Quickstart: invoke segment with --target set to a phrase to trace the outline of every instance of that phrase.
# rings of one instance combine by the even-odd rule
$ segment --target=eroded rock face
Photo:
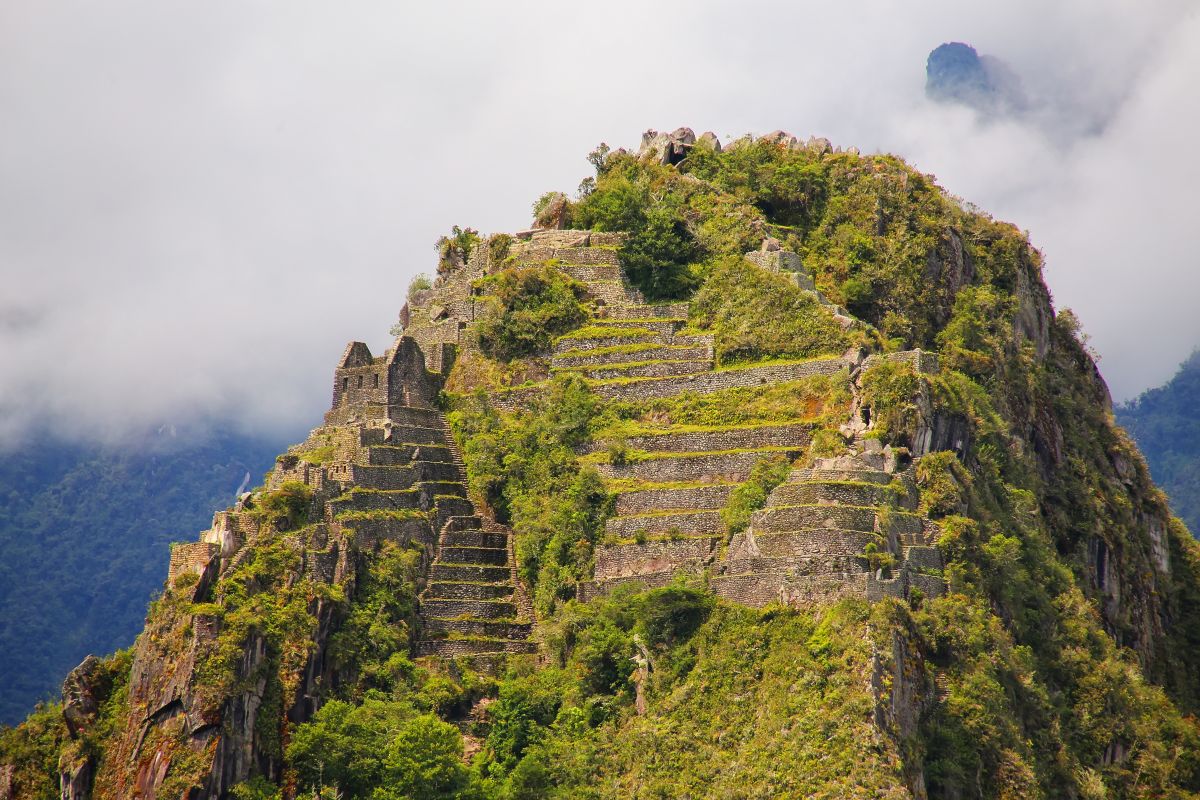
[[[546,203],[538,213],[534,222],[536,228],[559,230],[567,228],[569,203],[567,197],[563,193],[557,192],[551,195]]]
[[[101,663],[97,657],[90,655],[74,669],[70,672],[64,682],[62,690],[63,698],[63,717],[71,736],[76,739],[85,732],[94,721],[99,708],[94,682]]]
[[[0,800],[14,800],[15,793],[14,782],[14,776],[15,768],[11,765],[0,766]]]
[[[696,136],[690,128],[682,127],[670,133],[661,133],[651,129],[643,133],[641,144],[638,153],[638,157],[650,157],[663,164],[677,164],[682,161],[690,150],[696,143]]]

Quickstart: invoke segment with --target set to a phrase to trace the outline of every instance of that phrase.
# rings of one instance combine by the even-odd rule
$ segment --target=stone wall
[[[632,538],[641,530],[651,535],[668,532],[677,529],[685,534],[721,533],[725,528],[719,509],[697,510],[684,509],[674,513],[658,512],[640,516],[622,516],[609,518],[606,523],[606,534],[622,538]]]
[[[683,377],[637,379],[626,381],[594,384],[593,389],[600,397],[625,401],[670,397],[687,392],[706,394],[726,389],[752,387],[797,380],[820,375],[832,375],[851,366],[851,362],[841,358],[829,358],[791,364],[778,364],[716,371]],[[503,410],[512,411],[527,404],[542,391],[543,387],[528,387],[499,392],[492,396],[493,405]],[[620,340],[617,344],[632,340]]]
[[[604,463],[594,465],[601,476],[614,479],[634,479],[658,483],[678,481],[715,480],[744,481],[755,463],[772,453],[759,451],[663,457],[643,460],[620,465]],[[791,457],[797,456],[802,449],[798,448],[790,453]]]
[[[771,447],[786,447],[805,448],[809,445],[812,424],[802,423],[790,425],[760,425],[738,428],[677,432],[631,436],[623,440],[626,446],[636,450],[670,452],[699,452]],[[606,450],[606,443],[595,443],[590,448],[590,452]]]
[[[664,572],[669,573],[687,566],[697,566],[711,559],[719,542],[717,537],[657,541],[597,547],[595,557],[595,576],[597,580],[607,580],[644,574]]]
[[[178,577],[185,574],[203,575],[213,561],[220,554],[220,547],[214,543],[203,541],[196,542],[176,543],[171,545],[168,574],[168,585],[173,584]]]
[[[725,505],[733,488],[732,484],[716,484],[687,488],[665,489],[652,489],[621,493],[617,497],[615,511],[616,515],[631,515],[663,509],[680,508],[720,508]]]
[[[885,545],[881,536],[871,531],[853,530],[799,529],[794,531],[764,532],[752,530],[737,534],[731,540],[727,556],[730,561],[757,557],[782,558],[805,558],[821,556],[860,556],[868,544]]]

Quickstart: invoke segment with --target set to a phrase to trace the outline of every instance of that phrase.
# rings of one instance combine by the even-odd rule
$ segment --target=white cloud
[[[455,223],[498,231],[527,225],[529,204],[546,188],[572,189],[588,170],[583,156],[599,141],[631,146],[646,127],[690,126],[732,135],[778,128],[829,136],[840,144],[899,152],[959,195],[1028,229],[1048,256],[1047,273],[1059,303],[1075,307],[1104,357],[1102,367],[1119,396],[1164,379],[1200,339],[1193,266],[1196,165],[1187,148],[1197,120],[1200,28],[1183,1],[1132,10],[1123,2],[1013,3],[976,7],[958,3],[773,4],[660,6],[458,2],[406,9],[394,4],[239,3],[190,6],[123,0],[104,4],[35,3],[0,6],[0,383],[0,438],[46,422],[63,432],[105,437],[164,421],[227,416],[257,427],[297,429],[319,420],[334,359],[349,338],[383,348],[409,278],[432,267],[434,238]],[[930,48],[958,39],[1007,61],[1045,111],[1029,120],[986,125],[963,109],[934,106],[923,99],[924,61]]]

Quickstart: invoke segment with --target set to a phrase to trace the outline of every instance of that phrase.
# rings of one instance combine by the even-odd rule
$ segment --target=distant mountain
[[[170,543],[208,526],[212,512],[229,504],[244,481],[256,486],[282,447],[281,443],[220,432],[198,440],[175,437],[163,432],[122,448],[37,441],[0,457],[0,677],[0,723],[15,723],[25,716],[34,702],[57,695],[64,676],[88,653],[105,653],[129,646],[143,626],[147,603],[161,587]]]
[[[1149,464],[1154,479],[1168,495],[1174,512],[1186,523],[1193,535],[1200,533],[1200,415],[1196,414],[1200,406],[1200,350],[1181,365],[1175,376],[1163,386],[1149,390],[1134,400],[1115,409],[1117,420],[1133,435]]]
[[[926,95],[937,102],[958,103],[972,107],[985,114],[1007,114],[1023,110],[1026,103],[1019,79],[1004,61],[993,56],[981,55],[970,45],[959,42],[941,44],[931,52],[927,60]]]

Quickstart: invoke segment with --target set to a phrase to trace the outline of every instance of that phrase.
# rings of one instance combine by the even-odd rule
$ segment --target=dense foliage
[[[587,317],[581,302],[585,288],[549,265],[527,268],[509,268],[480,280],[475,287],[488,304],[477,328],[480,349],[488,356],[503,361],[545,353],[556,337],[582,324]]]
[[[1183,520],[1194,535],[1200,531],[1200,416],[1196,412],[1196,399],[1200,394],[1200,355],[1193,355],[1180,368],[1174,377],[1163,386],[1149,390],[1131,402],[1116,408],[1116,418],[1132,435],[1146,458],[1155,481],[1167,493],[1173,509]]]
[[[128,646],[143,626],[146,606],[153,593],[161,589],[170,542],[191,539],[210,522],[213,512],[230,504],[247,474],[255,481],[269,466],[283,443],[224,433],[196,439],[169,440],[160,436],[113,448],[57,443],[50,437],[4,454],[0,462],[0,676],[0,723],[16,723],[36,701],[56,696],[66,673],[90,653],[105,653]]]

